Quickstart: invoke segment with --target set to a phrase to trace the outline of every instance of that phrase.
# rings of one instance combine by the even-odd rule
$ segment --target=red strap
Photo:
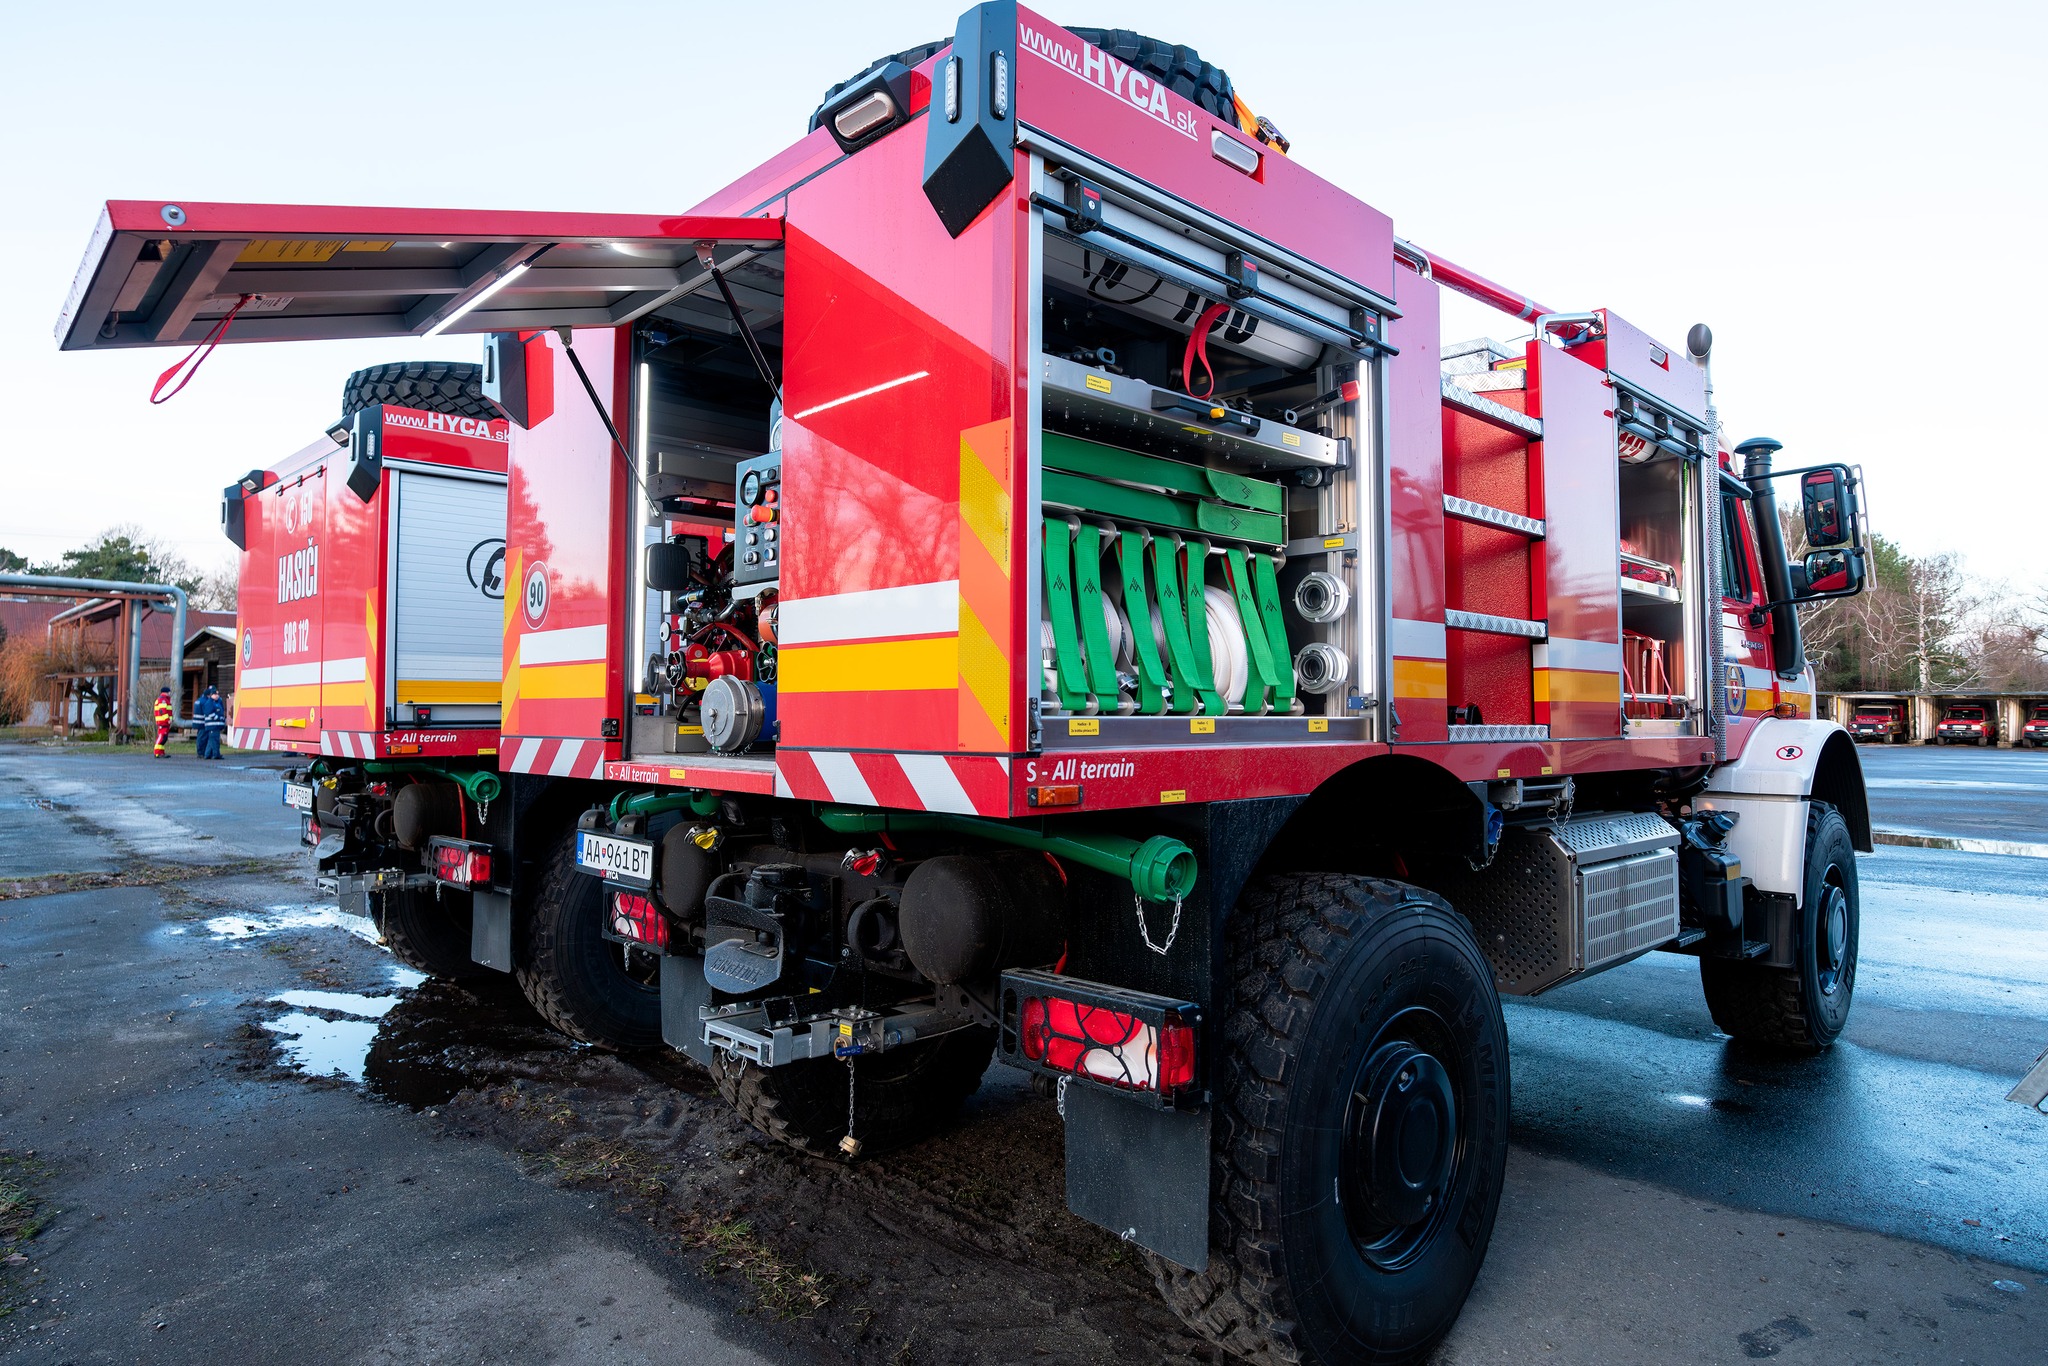
[[[218,320],[194,350],[160,375],[148,400],[153,406],[167,401],[182,390],[214,348],[220,343],[237,315],[256,295],[244,294],[230,311]],[[176,385],[165,394],[164,387],[181,369],[185,372]]]
[[[1207,399],[1214,392],[1215,374],[1208,357],[1206,345],[1207,335],[1216,322],[1229,309],[1226,303],[1218,302],[1210,305],[1199,315],[1189,336],[1183,358],[1183,376],[1190,396]],[[1204,386],[1199,392],[1194,388],[1194,365],[1198,360],[1207,376]]]

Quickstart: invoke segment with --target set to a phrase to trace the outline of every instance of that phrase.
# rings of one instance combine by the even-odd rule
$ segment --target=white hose
[[[1204,589],[1205,613],[1213,675],[1219,693],[1227,704],[1241,708],[1246,694],[1249,674],[1249,651],[1242,618],[1233,595],[1225,589],[1215,585],[1206,585]]]

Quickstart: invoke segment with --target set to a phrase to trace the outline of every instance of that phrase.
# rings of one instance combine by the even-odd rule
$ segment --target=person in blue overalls
[[[217,688],[209,685],[194,707],[194,718],[198,728],[198,759],[221,760],[221,741],[226,722],[225,704]]]

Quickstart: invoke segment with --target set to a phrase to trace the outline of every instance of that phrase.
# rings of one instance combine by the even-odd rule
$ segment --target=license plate
[[[314,788],[308,784],[287,781],[283,783],[283,805],[304,812],[311,813],[314,807]]]
[[[644,887],[652,886],[654,844],[592,832],[579,832],[576,855],[578,865],[604,879]]]

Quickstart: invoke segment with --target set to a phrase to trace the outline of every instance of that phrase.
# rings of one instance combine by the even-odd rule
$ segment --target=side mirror
[[[1808,470],[1801,478],[1802,512],[1807,543],[1814,548],[1829,548],[1851,544],[1857,540],[1852,482],[1847,469],[1838,465]]]
[[[1795,569],[1794,595],[1796,600],[1823,597],[1848,596],[1862,590],[1864,574],[1864,557],[1859,549],[1826,549],[1811,551]]]

